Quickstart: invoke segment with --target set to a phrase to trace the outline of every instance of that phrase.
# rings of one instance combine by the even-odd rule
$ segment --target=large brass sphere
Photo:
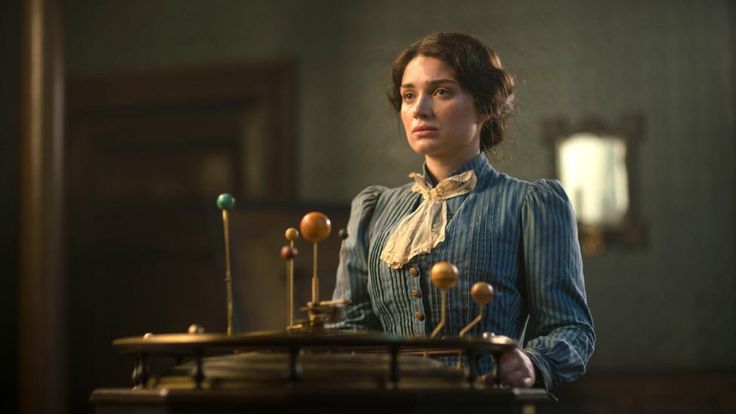
[[[438,262],[432,267],[430,275],[432,284],[441,289],[445,289],[452,288],[456,283],[459,276],[459,272],[456,266],[448,262]]]
[[[476,303],[480,305],[484,305],[488,303],[492,298],[494,294],[494,290],[490,284],[483,282],[478,282],[473,285],[470,292],[471,296]]]
[[[306,240],[313,242],[319,242],[328,238],[331,231],[331,223],[328,217],[322,213],[318,212],[310,212],[303,217],[300,223],[300,232]]]

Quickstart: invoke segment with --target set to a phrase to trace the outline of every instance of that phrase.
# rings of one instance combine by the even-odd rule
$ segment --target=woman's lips
[[[417,136],[418,137],[425,137],[433,135],[438,131],[436,127],[434,127],[423,125],[422,125],[415,127],[412,131],[413,135]]]

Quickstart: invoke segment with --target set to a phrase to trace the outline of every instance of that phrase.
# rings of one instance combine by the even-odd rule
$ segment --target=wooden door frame
[[[67,83],[67,114],[68,124],[73,127],[75,119],[89,114],[132,110],[202,106],[234,105],[251,103],[264,110],[264,126],[262,130],[267,158],[263,164],[270,166],[269,175],[274,190],[268,197],[270,201],[291,201],[295,199],[295,179],[298,168],[296,153],[295,127],[297,94],[295,65],[287,61],[271,61],[273,62],[235,63],[206,66],[148,70],[135,70],[110,74],[79,76],[70,78]]]

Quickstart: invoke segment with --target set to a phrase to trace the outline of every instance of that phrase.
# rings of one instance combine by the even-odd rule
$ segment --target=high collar
[[[486,175],[494,170],[490,162],[485,154],[482,152],[475,157],[453,170],[448,176],[449,177],[462,173],[469,170],[473,170],[479,181]],[[422,166],[423,172],[423,176],[425,180],[431,187],[435,187],[437,183],[432,177],[427,168],[426,162]]]

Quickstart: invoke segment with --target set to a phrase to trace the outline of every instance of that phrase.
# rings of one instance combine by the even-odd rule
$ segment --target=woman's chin
[[[441,145],[436,140],[428,139],[423,139],[412,142],[410,145],[411,149],[416,153],[420,155],[427,156],[435,156],[441,154],[443,149]]]

